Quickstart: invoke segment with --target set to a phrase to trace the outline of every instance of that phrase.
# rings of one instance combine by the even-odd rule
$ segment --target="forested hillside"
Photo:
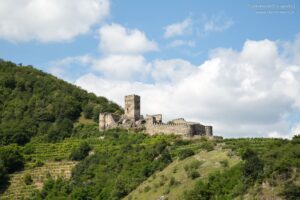
[[[85,117],[97,121],[99,112],[122,112],[121,108],[116,104],[107,100],[105,97],[98,97],[93,94],[86,91],[57,78],[51,75],[38,70],[30,66],[18,66],[11,62],[0,60],[0,144],[4,145],[12,143],[16,143],[22,145],[30,141],[31,137],[38,136],[43,140],[52,141],[57,141],[72,135],[73,125],[80,116],[83,112]]]

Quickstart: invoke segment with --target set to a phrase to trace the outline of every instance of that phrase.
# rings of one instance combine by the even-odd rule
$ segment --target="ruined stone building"
[[[158,134],[171,134],[187,136],[191,137],[196,135],[203,136],[213,136],[213,130],[212,126],[206,126],[199,123],[185,121],[183,118],[175,119],[167,123],[163,123],[162,118],[162,114],[148,115],[144,118],[140,113],[140,96],[136,95],[129,95],[125,97],[125,102],[124,115],[117,115],[110,113],[100,113],[99,118],[99,130],[106,130],[112,128],[120,127],[125,128],[130,128],[142,130],[146,133],[151,135]]]

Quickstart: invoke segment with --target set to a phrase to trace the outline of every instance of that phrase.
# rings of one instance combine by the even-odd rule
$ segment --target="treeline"
[[[83,112],[85,117],[97,121],[100,112],[117,112],[121,113],[122,109],[116,104],[108,100],[104,97],[99,97],[82,89],[57,78],[51,75],[38,70],[30,66],[18,66],[11,62],[0,60],[0,145],[6,145],[11,143],[15,143],[22,145],[30,141],[33,136],[39,136],[43,139],[51,142],[60,140],[71,135],[74,123],[80,116]]]

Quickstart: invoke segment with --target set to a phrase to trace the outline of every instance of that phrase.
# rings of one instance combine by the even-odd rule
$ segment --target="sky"
[[[169,1],[111,0],[0,0],[0,58],[25,65],[30,65],[54,75],[89,91],[105,97],[123,106],[124,96],[128,94],[137,94],[141,96],[141,106],[142,114],[151,114],[162,113],[164,122],[181,117],[191,121],[195,121],[213,126],[215,135],[227,137],[277,137],[290,138],[300,132],[300,25],[299,2],[287,0],[216,1],[178,0]]]

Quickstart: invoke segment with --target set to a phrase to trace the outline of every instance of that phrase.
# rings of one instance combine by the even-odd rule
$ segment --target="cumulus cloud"
[[[188,34],[192,32],[192,19],[190,18],[188,18],[183,21],[178,23],[176,23],[172,24],[165,27],[164,26],[165,31],[164,33],[164,37],[168,38],[176,36],[180,36],[186,34]]]
[[[190,75],[194,72],[196,71],[196,67],[189,62],[181,59],[172,59],[170,60],[155,60],[153,63],[153,67],[151,70],[152,76],[155,81],[161,83],[161,82],[168,83],[174,83],[179,81]]]
[[[139,54],[147,52],[152,51],[158,50],[157,44],[153,41],[149,40],[143,32],[137,29],[130,29],[126,28],[119,24],[113,24],[104,26],[99,29],[100,41],[100,49],[104,52],[110,54]]]
[[[77,79],[76,84],[95,93],[109,97],[122,105],[124,95],[134,93],[141,95],[142,101],[142,113],[163,113],[166,120],[183,116],[189,120],[201,122],[205,124],[213,124],[216,134],[228,137],[288,137],[292,136],[290,128],[292,124],[288,117],[293,113],[299,113],[300,69],[299,65],[282,53],[280,44],[270,40],[263,40],[259,41],[247,40],[241,51],[221,48],[212,51],[208,59],[198,67],[186,61],[178,59],[148,61],[151,71],[150,75],[154,82],[118,80],[110,79],[105,77],[88,74]]]
[[[37,40],[43,42],[58,41],[69,40],[76,36],[89,32],[92,26],[102,21],[109,14],[110,6],[109,0],[79,0],[75,1],[71,0],[11,0],[0,0],[0,38],[11,41],[17,42],[22,41]]]
[[[132,80],[133,78],[138,79],[145,79],[148,72],[149,74],[151,66],[149,63],[147,63],[144,57],[140,55],[110,55],[100,59],[96,59],[94,60],[92,65],[94,69],[102,73],[103,73],[104,76],[109,78],[121,80],[121,79],[128,80]]]

